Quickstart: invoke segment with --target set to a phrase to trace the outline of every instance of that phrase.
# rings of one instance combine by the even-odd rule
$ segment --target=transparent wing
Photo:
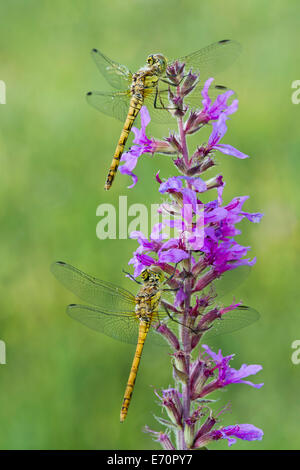
[[[162,124],[174,124],[174,118],[170,110],[175,107],[169,100],[169,91],[164,86],[163,88],[158,90],[156,101],[155,104],[155,90],[148,91],[144,103],[147,107],[153,121],[154,122]],[[189,106],[190,109],[201,109],[203,97],[202,94],[203,88],[202,84],[198,84],[195,88],[192,93],[185,97],[184,103]],[[208,94],[213,101],[218,96],[230,90],[227,87],[220,85],[211,86]],[[229,98],[229,103],[237,95],[235,94]]]
[[[203,88],[202,83],[197,85],[191,94],[187,95],[184,102],[192,109],[202,109],[202,100],[204,99],[202,95]],[[214,85],[216,86],[211,86],[209,90],[208,89],[208,94],[213,102],[217,97],[217,96],[222,95],[227,92],[231,90],[225,86],[221,85]],[[230,104],[237,96],[235,92],[228,98],[227,104]]]
[[[224,313],[222,319],[217,319],[213,322],[213,326],[205,334],[205,339],[216,336],[233,332],[246,327],[257,321],[260,317],[259,313],[252,308],[241,305],[235,309]],[[244,282],[251,272],[251,268],[248,266],[241,266],[223,274],[222,277],[215,281],[205,289],[201,291],[201,295],[216,295],[215,299],[205,311],[205,313],[214,308],[221,298],[235,289]],[[174,333],[178,333],[178,323],[172,320],[167,317],[168,326]],[[182,319],[176,317],[176,315],[170,312],[174,320],[182,321]],[[163,319],[163,311],[160,311],[160,318]],[[173,303],[171,299],[167,299],[169,303]]]
[[[213,282],[213,286],[214,290],[217,295],[217,300],[222,297],[231,292],[244,282],[247,279],[251,272],[251,267],[246,265],[240,266],[234,269],[226,271],[220,278]]]
[[[126,66],[120,64],[112,60],[96,49],[92,49],[91,53],[92,57],[101,73],[111,86],[117,89],[124,90],[128,88],[130,84],[132,79],[132,75]]]
[[[213,322],[213,326],[204,334],[204,340],[225,334],[228,334],[249,326],[260,319],[260,314],[254,309],[250,307],[244,306],[240,306],[235,309],[225,313],[221,319],[217,319]]]
[[[94,330],[120,341],[131,344],[136,344],[138,337],[139,321],[133,312],[123,312],[123,315],[113,313],[94,307],[75,304],[72,304],[67,307],[67,314],[72,318]],[[149,342],[158,346],[166,346],[168,345],[164,338],[151,327],[147,336],[146,343]]]
[[[241,46],[238,42],[231,40],[222,40],[201,49],[189,55],[176,59],[180,62],[186,64],[186,70],[193,69],[194,72],[200,73],[200,78],[202,81],[214,76],[221,71],[224,70],[232,64],[241,52]]]
[[[161,93],[158,94],[156,106],[155,108],[155,99],[156,93],[155,89],[151,90],[147,90],[147,93],[144,99],[144,104],[147,108],[150,114],[151,118],[154,123],[165,124],[176,124],[176,121],[172,115],[168,110],[171,106],[168,97],[168,90],[164,89]],[[161,101],[159,98],[161,95]]]
[[[67,314],[74,319],[88,327],[115,339],[126,343],[135,344],[137,343],[139,322],[137,318],[135,318],[133,313],[125,312],[121,315],[114,314],[105,310],[99,309],[95,307],[73,304],[67,307]]]
[[[129,108],[130,96],[129,92],[117,92],[113,93],[105,92],[92,91],[87,93],[86,98],[88,103],[95,108],[101,112],[109,116],[117,119],[124,123],[128,113]]]
[[[101,311],[109,313],[121,314],[121,315],[129,317],[130,313],[134,315],[135,301],[135,297],[128,291],[111,283],[103,281],[84,273],[78,269],[70,265],[63,262],[56,262],[51,267],[51,271],[55,276],[64,286],[83,300],[94,305],[101,307]]]
[[[237,331],[250,325],[260,318],[260,314],[253,308],[242,305],[234,309],[225,313],[222,318],[215,320],[211,329],[205,334],[205,338],[208,338]],[[213,284],[213,291],[216,295],[216,304],[223,297],[233,291],[247,279],[251,272],[251,267],[246,265],[227,271],[218,279]],[[208,308],[211,309],[212,305]]]

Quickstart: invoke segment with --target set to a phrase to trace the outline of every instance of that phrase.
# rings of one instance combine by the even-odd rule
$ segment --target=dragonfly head
[[[141,276],[144,282],[149,282],[162,283],[164,279],[164,274],[162,270],[157,266],[152,266],[148,268],[147,268],[142,271]]]
[[[165,73],[167,65],[167,59],[161,54],[152,54],[148,56],[147,61],[148,65],[152,67],[155,71],[157,74],[161,75]]]

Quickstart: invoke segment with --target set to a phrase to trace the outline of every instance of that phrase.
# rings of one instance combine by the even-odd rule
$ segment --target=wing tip
[[[51,263],[50,267],[51,273],[52,271],[55,275],[55,270],[57,266],[66,266],[66,263],[62,261],[56,261],[52,263]]]

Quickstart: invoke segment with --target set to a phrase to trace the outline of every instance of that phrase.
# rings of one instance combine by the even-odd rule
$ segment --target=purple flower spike
[[[176,129],[170,128],[169,135],[158,140],[148,138],[145,131],[151,119],[145,106],[141,111],[141,129],[133,128],[134,136],[133,146],[122,158],[121,173],[131,175],[133,187],[138,180],[134,170],[142,153],[170,155],[177,173],[164,180],[158,170],[155,177],[161,201],[157,210],[158,216],[149,236],[139,231],[132,232],[130,237],[139,243],[129,263],[133,265],[135,278],[145,270],[136,302],[136,323],[149,322],[149,336],[153,338],[159,334],[170,346],[174,385],[156,394],[166,415],[156,418],[167,432],[154,431],[146,429],[165,450],[184,450],[202,448],[219,439],[227,439],[230,447],[239,438],[247,441],[262,440],[263,431],[251,424],[220,425],[221,415],[228,410],[228,405],[216,412],[216,398],[209,395],[230,385],[243,383],[258,390],[264,383],[255,383],[247,379],[262,370],[262,366],[257,364],[242,364],[239,370],[229,366],[234,354],[223,356],[221,350],[215,352],[206,345],[201,346],[201,340],[207,331],[228,320],[229,331],[235,331],[240,325],[238,316],[242,314],[242,304],[234,299],[226,305],[219,303],[218,278],[225,275],[230,282],[230,274],[225,273],[240,266],[253,266],[256,261],[256,257],[249,257],[250,246],[242,246],[237,238],[242,232],[237,224],[246,219],[254,224],[260,222],[263,213],[244,211],[244,205],[249,196],[234,197],[230,202],[223,202],[225,183],[222,173],[211,173],[215,164],[214,154],[217,150],[242,160],[249,157],[230,145],[221,142],[226,133],[230,115],[237,111],[238,104],[233,91],[220,88],[220,93],[213,101],[210,96],[212,77],[205,82],[199,109],[191,109],[186,97],[193,93],[199,78],[182,63],[173,63],[167,69],[166,74],[170,83],[167,107],[176,124]],[[206,144],[198,142],[190,154],[187,137],[201,130],[208,123],[212,123],[212,131]],[[229,41],[221,41],[217,44],[220,54]],[[168,110],[161,110],[161,117],[167,117]],[[163,94],[157,104],[163,106]],[[231,46],[237,50],[237,44],[230,42]],[[162,283],[161,270],[166,274]]]

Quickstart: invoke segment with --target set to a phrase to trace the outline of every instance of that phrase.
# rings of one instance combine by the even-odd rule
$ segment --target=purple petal
[[[206,184],[200,177],[196,178],[186,177],[186,180],[191,183],[194,188],[197,192],[205,192],[207,188],[207,186]]]
[[[225,134],[227,130],[226,121],[227,117],[226,114],[222,113],[217,121],[213,123],[213,130],[209,138],[208,143],[211,147],[215,147],[216,145],[221,139]]]
[[[264,215],[263,213],[250,213],[242,211],[241,214],[245,216],[249,221],[255,223],[259,223]]]
[[[174,307],[179,307],[185,300],[187,296],[187,294],[185,292],[183,287],[179,287],[181,288],[177,291],[174,304],[176,306]]]
[[[264,434],[262,430],[258,428],[251,424],[238,424],[240,425],[224,427],[220,431],[225,434],[223,438],[227,438],[229,446],[237,441],[234,439],[229,439],[228,440],[229,436],[233,436],[243,440],[251,441],[256,440],[261,440]],[[229,442],[233,440],[235,442]]]
[[[138,180],[138,178],[132,171],[136,166],[140,154],[135,152],[132,148],[131,150],[123,154],[121,158],[121,162],[125,164],[121,165],[120,164],[119,170],[121,174],[125,174],[131,176],[133,181],[132,185],[128,186],[130,188],[134,187]]]
[[[167,191],[172,190],[177,191],[182,189],[182,182],[180,177],[171,177],[160,185],[159,191],[163,194],[164,193]]]
[[[188,188],[185,188],[181,190],[181,194],[183,195],[183,205],[190,206],[193,208],[194,212],[198,211],[197,210],[197,195],[193,190]]]
[[[204,85],[203,89],[201,93],[203,97],[202,103],[205,110],[207,110],[211,102],[211,99],[208,94],[208,91],[212,82],[214,81],[214,78],[211,78],[207,79]]]
[[[150,116],[150,115],[146,106],[142,106],[140,113],[141,119],[141,125],[143,130],[145,130],[145,129],[150,122],[151,121]]]
[[[138,180],[138,179],[137,175],[136,175],[125,167],[125,166],[121,167],[120,168],[120,173],[122,174],[126,174],[131,177],[133,181],[131,185],[128,186],[129,189],[133,188],[136,184]]]
[[[249,158],[249,156],[243,153],[236,149],[232,146],[227,144],[217,144],[213,146],[215,147],[214,148],[225,154],[237,157],[237,158],[242,159]]]
[[[238,100],[236,99],[230,104],[232,105],[229,105],[225,111],[224,111],[227,115],[232,114],[236,112],[238,108]]]
[[[171,250],[165,251],[159,253],[159,260],[160,262],[177,263],[189,257],[189,254],[185,251],[181,249],[176,248],[172,248]]]
[[[243,364],[239,370],[229,367],[228,368],[225,374],[225,377],[224,384],[227,385],[234,383],[244,383],[249,385],[255,388],[260,388],[264,385],[263,383],[257,384],[255,384],[249,381],[247,381],[241,380],[244,378],[250,376],[248,375],[253,375],[257,374],[261,369],[262,371],[262,366],[258,365],[249,365]]]

